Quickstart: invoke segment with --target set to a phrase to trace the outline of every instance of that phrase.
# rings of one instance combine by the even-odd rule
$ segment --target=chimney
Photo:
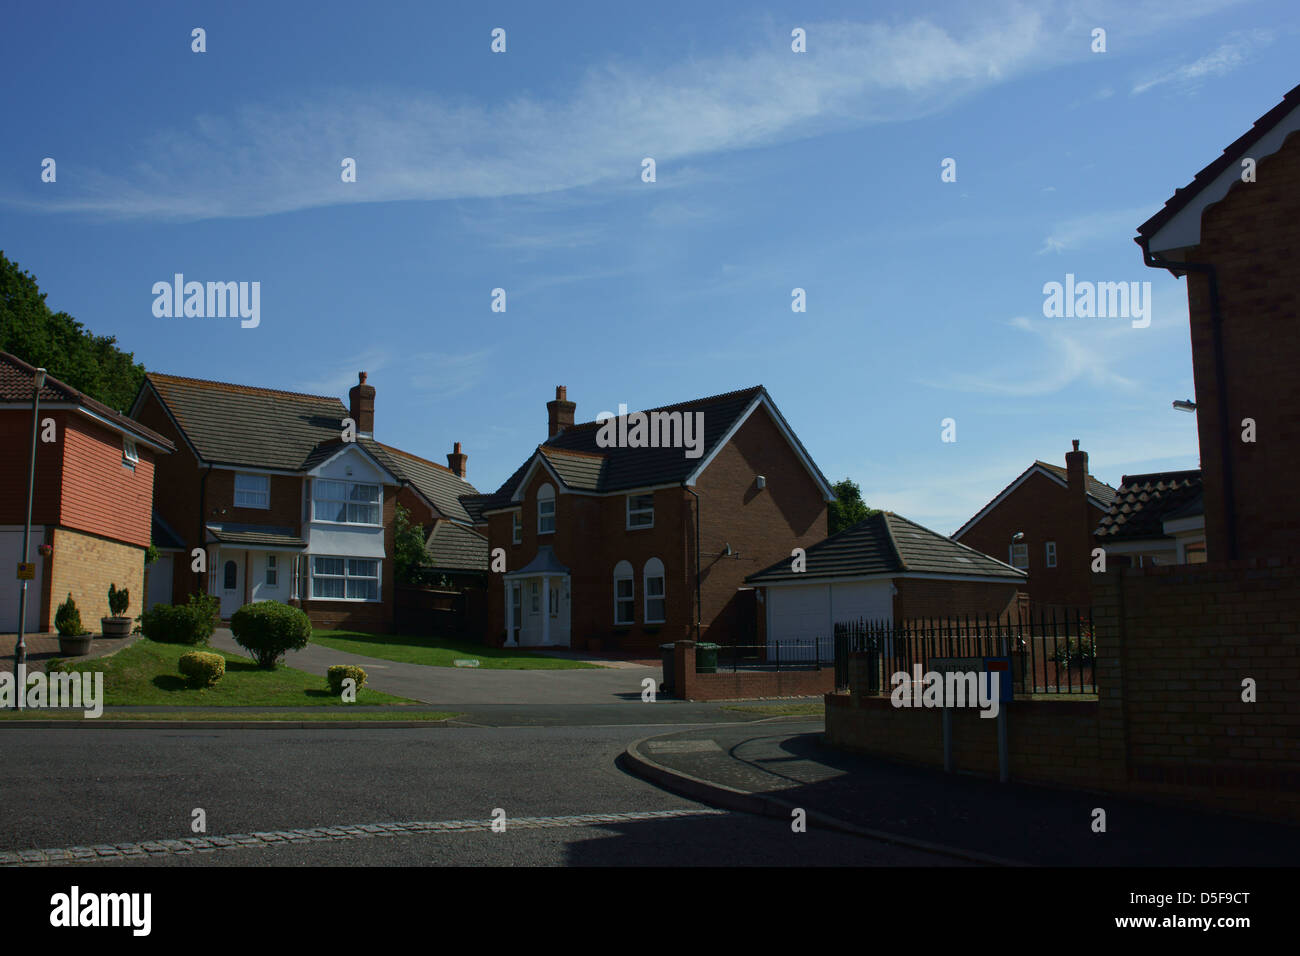
[[[1070,491],[1080,494],[1086,494],[1087,490],[1088,462],[1088,453],[1079,449],[1079,439],[1072,440],[1073,450],[1066,454],[1067,482]]]
[[[556,399],[547,403],[548,415],[548,439],[553,438],[567,428],[573,426],[576,404],[567,400],[567,386],[556,386]]]
[[[466,478],[466,468],[467,456],[461,452],[461,442],[455,442],[453,452],[447,455],[448,466],[452,472],[462,479]]]
[[[359,383],[350,390],[349,395],[350,416],[356,424],[357,435],[373,439],[374,427],[374,401],[375,391],[374,387],[366,384],[367,372],[359,372]]]

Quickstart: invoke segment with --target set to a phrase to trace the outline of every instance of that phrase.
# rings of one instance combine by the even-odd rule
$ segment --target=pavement
[[[29,673],[39,670],[43,672],[47,661],[54,658],[68,657],[59,651],[59,638],[57,634],[39,634],[24,635]],[[110,655],[137,640],[136,636],[112,639],[95,636],[92,640],[89,654],[68,658],[77,662]],[[12,673],[14,668],[14,649],[17,639],[17,634],[0,634],[0,672]]]
[[[778,719],[738,725],[718,725],[650,736],[632,743],[625,752],[626,769],[674,792],[709,805],[790,820],[796,807],[805,810],[810,828],[829,829],[983,864],[1070,866],[1293,866],[1300,853],[1300,828],[1160,806],[1104,794],[1052,789],[1013,782],[1006,784],[969,774],[955,774],[832,750],[824,744],[822,721]],[[1095,808],[1106,810],[1106,832],[1092,831]]]

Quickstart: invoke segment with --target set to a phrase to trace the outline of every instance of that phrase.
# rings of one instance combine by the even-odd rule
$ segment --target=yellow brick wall
[[[50,606],[48,610],[48,631],[53,632],[57,608],[71,592],[80,612],[83,626],[95,634],[101,632],[100,618],[110,615],[107,593],[110,583],[130,591],[130,605],[126,613],[133,618],[143,610],[144,590],[144,549],[72,530],[57,527],[53,532],[53,553],[47,566],[50,576]]]

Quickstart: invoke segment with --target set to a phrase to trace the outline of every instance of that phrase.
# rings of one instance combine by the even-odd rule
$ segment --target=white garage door
[[[0,633],[14,633],[17,629],[20,594],[20,582],[16,580],[17,566],[22,560],[23,530],[0,529]],[[37,552],[37,545],[44,541],[44,526],[32,526],[29,560],[36,562],[36,578],[28,583],[25,633],[35,633],[39,629],[44,566],[45,562]]]
[[[173,570],[173,554],[165,553],[160,555],[157,561],[148,568],[148,585],[147,608],[151,608],[158,603],[172,604]]]
[[[784,645],[798,641],[811,642],[818,639],[821,659],[828,661],[834,658],[833,624],[841,621],[874,620],[890,620],[892,616],[892,580],[886,580],[770,588],[767,593],[769,653],[774,653],[771,645],[779,641]]]

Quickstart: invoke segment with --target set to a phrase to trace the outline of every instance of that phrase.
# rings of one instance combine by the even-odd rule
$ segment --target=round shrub
[[[345,679],[352,678],[355,682],[355,689],[360,690],[365,684],[367,675],[363,668],[353,665],[333,665],[327,669],[327,679],[331,692],[336,695],[341,695],[343,691],[343,683]]]
[[[185,653],[179,658],[178,665],[181,674],[189,678],[192,684],[203,687],[214,686],[224,675],[226,662],[222,655],[208,652],[195,651]]]
[[[242,606],[232,615],[230,625],[235,641],[252,655],[259,667],[272,670],[287,651],[303,649],[311,638],[311,626],[307,615],[300,609],[275,601],[263,601]]]
[[[186,605],[176,605],[159,604],[139,615],[141,630],[146,637],[157,642],[188,645],[206,645],[214,630],[219,601],[214,596],[192,593]]]

